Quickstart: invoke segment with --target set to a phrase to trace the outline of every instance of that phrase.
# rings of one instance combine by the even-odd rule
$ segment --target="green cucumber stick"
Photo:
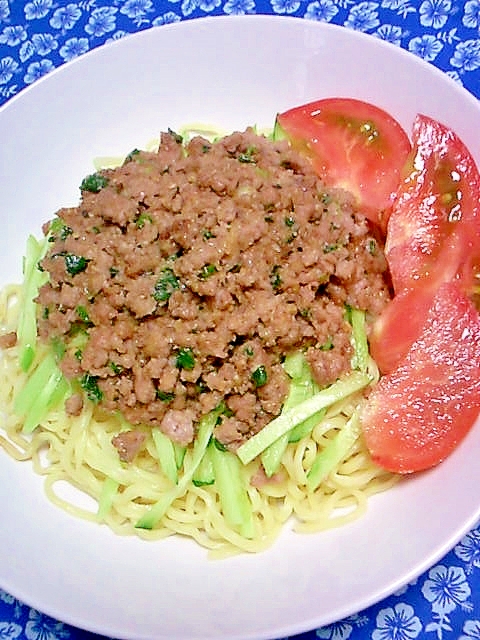
[[[274,141],[278,141],[282,140],[287,139],[287,136],[284,130],[281,126],[279,122],[277,117],[275,120],[273,131],[271,135],[272,140]]]
[[[26,372],[30,367],[34,359],[37,334],[36,304],[34,301],[38,293],[39,288],[47,279],[46,274],[39,270],[38,264],[45,253],[47,248],[47,243],[46,238],[39,242],[32,234],[27,239],[25,256],[23,262],[23,282],[21,292],[21,300],[19,317],[17,331],[17,337],[19,349],[19,358],[21,369]]]
[[[252,508],[242,474],[242,466],[237,456],[229,451],[221,451],[214,445],[211,450],[215,477],[215,484],[218,490],[220,502],[226,522],[243,536],[250,539],[254,536],[254,528]]]
[[[279,469],[281,461],[289,442],[289,434],[285,433],[266,448],[261,455],[261,462],[267,477],[272,477]]]
[[[152,436],[155,446],[160,467],[166,476],[174,485],[178,484],[178,470],[174,445],[170,438],[157,428],[152,429]]]
[[[65,396],[68,390],[69,386],[57,364],[53,353],[47,353],[36,368],[31,374],[23,387],[14,398],[14,412],[24,419],[23,431],[30,434],[45,417]]]
[[[199,465],[193,476],[192,481],[195,486],[199,487],[214,484],[215,480],[215,475],[213,463],[213,450],[215,446],[211,440]]]
[[[368,342],[365,324],[365,312],[359,309],[352,308],[349,313],[349,318],[352,328],[352,342],[354,350],[354,354],[352,360],[352,368],[357,369],[363,372],[366,372],[368,368],[369,356],[369,351]]]
[[[361,432],[359,412],[355,411],[342,429],[338,433],[315,458],[307,475],[307,486],[309,490],[314,491],[325,479],[342,461],[350,452]]]
[[[282,414],[296,406],[306,399],[312,396],[318,388],[315,384],[311,375],[309,366],[302,352],[298,351],[286,356],[283,367],[291,380],[290,385],[289,392],[282,408]],[[291,439],[293,430],[288,433],[286,433],[281,436],[265,449],[261,455],[261,461],[267,477],[271,477],[278,469],[280,465],[281,459]],[[294,441],[298,441],[302,436],[298,437],[298,433],[292,436]],[[305,422],[295,428],[296,429],[305,426]],[[307,433],[311,430],[312,426],[309,426]]]
[[[100,521],[104,521],[113,504],[113,501],[117,493],[119,487],[119,483],[111,477],[106,477],[102,485],[101,493],[98,502],[97,517]]]
[[[256,434],[238,448],[237,455],[243,463],[247,464],[260,454],[278,438],[319,411],[363,388],[369,384],[370,378],[367,374],[359,371],[353,371],[338,380],[327,388],[323,389],[297,406],[281,414],[264,427],[261,431]]]
[[[184,494],[187,490],[208,446],[209,442],[218,419],[221,414],[224,410],[224,405],[222,404],[201,419],[193,448],[193,453],[191,461],[187,469],[184,463],[184,473],[175,486],[164,494],[156,503],[151,506],[135,525],[137,528],[152,529],[165,514],[167,510],[173,502]]]
[[[179,470],[182,466],[186,451],[186,446],[181,445],[177,443],[173,443],[175,458],[177,469]]]
[[[291,377],[292,381],[290,392],[284,407],[284,410],[292,408],[308,398],[316,394],[320,389],[314,379],[309,365],[303,353],[297,352],[285,358],[284,368]],[[297,442],[310,433],[313,428],[322,419],[327,410],[323,409],[295,427],[289,433],[288,442]]]

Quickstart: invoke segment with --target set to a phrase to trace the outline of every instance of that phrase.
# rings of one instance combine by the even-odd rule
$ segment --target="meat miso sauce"
[[[198,420],[224,400],[228,412],[215,428],[215,438],[232,451],[279,414],[290,384],[282,365],[285,354],[302,350],[319,386],[330,384],[352,367],[351,328],[345,316],[346,305],[367,311],[367,318],[378,314],[390,298],[387,267],[378,235],[345,192],[328,190],[315,173],[308,160],[283,141],[274,142],[248,128],[213,143],[198,135],[185,146],[174,132],[162,133],[158,152],[134,151],[119,168],[100,171],[84,180],[80,205],[58,211],[57,218],[44,229],[52,235],[48,251],[41,264],[49,277],[36,300],[43,310],[38,328],[41,341],[60,340],[66,347],[60,366],[66,378],[81,380],[85,392],[107,411],[120,412],[133,427],[113,441],[123,460],[132,460],[142,445],[145,433],[134,425],[158,426],[172,441],[186,446],[194,440]],[[66,402],[67,413],[81,412],[85,394],[77,393]]]

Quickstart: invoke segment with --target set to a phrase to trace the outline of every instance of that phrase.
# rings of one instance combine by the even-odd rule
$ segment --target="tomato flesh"
[[[393,371],[401,360],[408,352],[412,344],[419,335],[433,300],[436,291],[425,287],[403,291],[395,296],[386,306],[378,318],[374,322],[369,339],[370,354],[376,363],[381,373],[385,374]]]
[[[458,282],[447,282],[439,287],[420,333],[403,359],[393,372],[382,377],[371,393],[362,415],[363,430],[367,446],[375,462],[387,470],[402,473],[410,473],[430,468],[445,459],[465,436],[475,422],[480,410],[480,316],[472,303],[463,293]]]
[[[409,175],[399,187],[399,193],[388,222],[385,251],[396,295],[374,324],[370,340],[371,352],[382,373],[392,372],[417,336],[436,292],[443,282],[458,281],[463,290],[472,297],[479,285],[480,257],[480,176],[471,154],[455,133],[442,124],[424,115],[417,115],[413,128]]]
[[[427,116],[418,115],[415,120],[412,133],[413,146],[410,175],[400,186],[398,196],[388,221],[385,251],[396,293],[406,289],[424,286],[426,281],[438,285],[442,282],[456,278],[462,281],[466,289],[472,291],[478,281],[480,254],[480,176],[471,154],[457,135],[449,128]]]
[[[398,122],[382,109],[363,101],[347,98],[331,98],[315,101],[279,114],[277,120],[292,144],[307,152],[311,157],[316,171],[329,185],[347,189],[355,196],[359,206],[367,217],[384,229],[398,188],[402,170],[411,149],[411,145],[407,135]]]

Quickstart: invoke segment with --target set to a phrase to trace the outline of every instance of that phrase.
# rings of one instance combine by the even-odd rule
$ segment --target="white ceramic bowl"
[[[188,540],[173,539],[151,544],[132,538],[117,538],[106,528],[76,520],[48,503],[30,465],[12,462],[0,449],[0,586],[32,606],[75,625],[107,635],[130,640],[249,638],[257,640],[289,635],[332,622],[378,601],[417,576],[448,551],[480,517],[480,467],[471,452],[480,450],[480,429],[478,424],[454,454],[439,467],[372,499],[367,515],[350,526],[320,534],[300,536],[286,530],[272,549],[255,557],[246,555],[218,562],[207,561],[205,551]],[[20,278],[21,257],[27,232],[39,233],[41,224],[60,206],[77,203],[79,181],[92,170],[92,157],[121,154],[142,145],[167,127],[177,128],[193,121],[213,123],[231,131],[252,124],[271,126],[276,112],[324,96],[348,96],[368,100],[389,111],[408,130],[418,110],[450,124],[467,143],[480,165],[480,103],[446,76],[415,57],[380,40],[339,27],[290,18],[251,16],[196,20],[145,31],[89,53],[39,81],[0,109],[0,188],[2,284]]]

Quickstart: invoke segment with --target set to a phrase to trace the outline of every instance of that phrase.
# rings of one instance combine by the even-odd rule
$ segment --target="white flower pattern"
[[[480,98],[480,0],[123,0],[28,0],[0,0],[0,104],[60,65],[98,46],[137,31],[182,20],[213,15],[262,13],[294,16],[341,25],[370,34],[410,51],[435,65]],[[297,636],[298,640],[480,640],[480,522],[438,564],[381,602],[335,623]],[[0,589],[0,640],[101,640],[99,637],[54,620],[24,604]]]

